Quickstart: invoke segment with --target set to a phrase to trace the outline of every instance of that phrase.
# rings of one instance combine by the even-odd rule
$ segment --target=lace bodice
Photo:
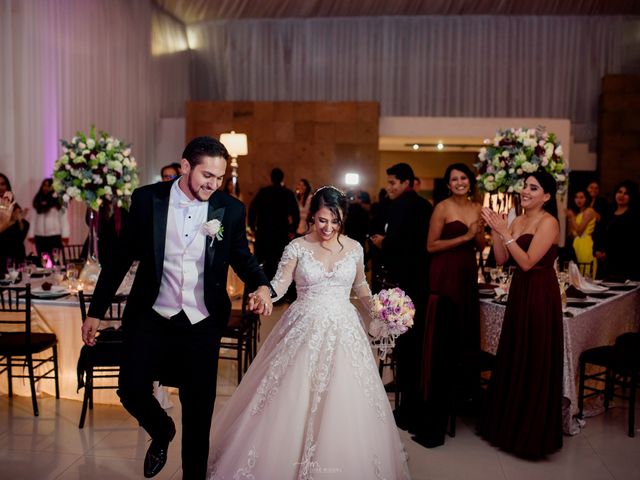
[[[271,283],[277,294],[275,301],[284,295],[292,281],[295,281],[298,298],[299,302],[329,298],[332,302],[349,302],[351,288],[367,311],[371,313],[371,292],[367,283],[364,270],[363,251],[360,244],[349,239],[347,245],[343,240],[344,252],[332,265],[328,266],[319,261],[315,252],[319,245],[308,242],[303,237],[290,242],[285,249],[275,276]]]

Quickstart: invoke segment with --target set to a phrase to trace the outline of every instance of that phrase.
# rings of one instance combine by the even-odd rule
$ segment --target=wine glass
[[[56,265],[61,265],[62,257],[60,248],[53,248],[51,252],[53,264]]]
[[[68,284],[69,289],[72,290],[76,287],[78,278],[78,271],[75,265],[71,263],[67,264],[67,268],[66,273]]]
[[[6,263],[7,269],[7,273],[11,282],[15,282],[19,276],[19,272],[16,265],[15,260],[11,258],[8,258]]]
[[[497,268],[491,268],[489,271],[492,284],[495,284],[499,273]]]

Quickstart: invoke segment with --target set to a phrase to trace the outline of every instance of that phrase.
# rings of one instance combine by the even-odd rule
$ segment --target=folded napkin
[[[587,296],[586,294],[572,285],[571,285],[567,288],[566,292],[566,296],[570,298],[586,298]]]
[[[592,293],[596,293],[606,291],[607,287],[600,286],[586,279],[581,275],[577,265],[573,262],[570,262],[569,267],[569,281],[570,285],[587,294]]]

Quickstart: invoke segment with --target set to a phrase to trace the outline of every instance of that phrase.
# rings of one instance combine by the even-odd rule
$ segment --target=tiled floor
[[[102,479],[109,480],[142,478],[142,460],[148,446],[148,438],[121,406],[96,405],[82,430],[77,429],[81,403],[69,400],[56,400],[50,397],[39,398],[40,417],[33,417],[29,398],[0,396],[0,479]],[[407,432],[400,432],[410,457],[409,464],[414,480],[503,479],[513,480],[542,479],[577,479],[581,480],[640,479],[640,428],[635,439],[626,435],[627,408],[623,405],[588,420],[586,428],[577,436],[564,438],[563,450],[543,461],[533,462],[518,459],[495,449],[475,435],[472,420],[459,419],[456,438],[448,438],[444,446],[429,450],[413,442]],[[225,404],[235,386],[235,370],[231,362],[221,362],[217,408]],[[174,441],[170,447],[168,463],[157,479],[181,479],[179,441]],[[175,406],[169,410],[178,427],[177,439],[180,438],[180,407],[177,395],[171,395]],[[277,315],[263,324],[263,340],[276,319]],[[640,427],[640,410],[637,415]],[[3,374],[0,381],[7,381]]]

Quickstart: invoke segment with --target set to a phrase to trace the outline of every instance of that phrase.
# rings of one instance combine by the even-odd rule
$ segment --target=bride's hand
[[[269,290],[266,286],[260,286],[256,291],[249,294],[247,308],[254,313],[261,315],[267,316],[271,314],[273,307],[270,295]]]

